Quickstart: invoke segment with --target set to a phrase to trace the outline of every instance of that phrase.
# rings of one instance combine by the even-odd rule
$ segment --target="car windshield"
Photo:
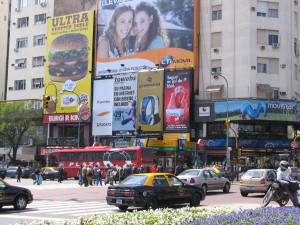
[[[7,168],[7,170],[16,170],[18,168],[16,167],[11,167]]]
[[[178,175],[185,175],[198,176],[200,172],[199,170],[186,170],[181,173]]]
[[[259,178],[263,177],[264,172],[262,171],[252,171],[251,170],[247,171],[244,175],[245,176],[255,178]]]
[[[132,175],[128,177],[121,182],[121,184],[126,185],[137,185],[144,184],[148,177],[149,176],[138,175],[140,176],[132,176]]]

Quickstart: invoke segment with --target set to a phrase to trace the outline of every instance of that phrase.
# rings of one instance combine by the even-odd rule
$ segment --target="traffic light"
[[[50,99],[50,96],[44,95],[43,96],[43,109],[49,108],[48,107],[48,103]]]
[[[230,120],[226,120],[225,122],[226,126],[226,128],[230,128],[231,124],[230,125]]]

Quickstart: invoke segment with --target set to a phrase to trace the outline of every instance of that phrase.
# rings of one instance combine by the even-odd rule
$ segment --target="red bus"
[[[153,154],[153,149],[146,147],[139,147],[135,146],[122,148],[114,148],[110,146],[90,146],[85,148],[81,148],[63,149],[55,150],[49,154],[48,159],[48,166],[53,167],[58,167],[62,165],[67,173],[67,178],[75,177],[73,178],[78,179],[77,175],[79,166],[82,165],[93,166],[98,165],[98,168],[102,168],[105,173],[105,167],[108,163],[110,166],[117,165],[122,167],[126,164],[133,165],[135,164],[138,168],[142,165],[151,167],[154,159]]]

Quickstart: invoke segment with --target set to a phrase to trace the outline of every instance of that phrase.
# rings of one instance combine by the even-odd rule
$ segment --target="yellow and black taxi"
[[[44,180],[48,179],[52,180],[60,178],[59,177],[59,167],[43,167],[41,170],[41,175],[43,179]],[[66,180],[67,179],[67,175],[66,171],[64,171],[63,180]]]
[[[24,210],[27,206],[27,204],[30,204],[33,200],[33,196],[30,190],[26,188],[11,185],[1,179],[0,180],[0,209],[4,206],[6,206],[13,205],[15,209],[20,210]]]
[[[147,209],[151,208],[154,209],[160,206],[188,203],[194,207],[199,206],[201,201],[205,200],[206,194],[202,188],[186,184],[174,175],[169,173],[143,173],[131,175],[122,181],[119,185],[109,186],[107,190],[107,195],[106,200],[108,205],[115,205],[121,210],[125,210],[129,207],[142,207]]]

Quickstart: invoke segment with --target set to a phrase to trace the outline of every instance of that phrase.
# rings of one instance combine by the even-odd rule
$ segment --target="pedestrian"
[[[20,180],[22,173],[22,169],[20,165],[19,164],[16,172],[17,178],[17,182],[22,182]]]
[[[64,177],[64,170],[63,165],[61,165],[58,172],[59,175],[58,180],[59,184],[60,182],[61,184]]]
[[[164,169],[161,163],[159,163],[159,165],[157,167],[157,172],[161,173],[164,172]]]
[[[88,184],[91,186],[93,186],[93,168],[94,167],[91,166],[87,167],[87,176]]]
[[[291,170],[287,161],[282,161],[280,162],[280,166],[277,170],[277,180],[281,182],[285,189],[288,194],[288,195],[292,202],[294,207],[299,207],[300,209],[300,205],[299,203],[297,190],[291,189],[292,183],[296,183],[297,185],[297,181],[294,181],[290,176]]]
[[[151,173],[156,173],[157,172],[157,168],[156,164],[153,164],[153,165],[150,170]]]
[[[35,172],[35,176],[36,178],[34,182],[33,181],[34,186],[35,184],[40,185],[40,181],[39,180],[41,172],[41,167],[40,166],[36,168]]]
[[[180,174],[182,171],[182,164],[178,164],[175,169],[175,174],[176,176]]]
[[[93,183],[96,184],[98,180],[98,165],[96,164],[93,169],[93,181],[94,179]]]
[[[132,168],[132,174],[136,174],[138,170],[137,169],[136,164],[134,164]]]
[[[123,171],[123,175],[124,179],[128,177],[128,176],[132,174],[131,167],[127,164],[126,164]]]
[[[97,171],[98,174],[97,179],[97,187],[99,184],[99,182],[102,187],[102,170],[100,167]]]
[[[144,170],[144,166],[142,164],[138,170],[138,173],[144,173],[145,171]]]
[[[85,164],[82,169],[83,182],[85,187],[89,186],[88,185],[88,181],[87,174],[88,170],[87,172],[87,167]]]
[[[83,183],[83,176],[82,171],[83,167],[81,164],[78,169],[78,171],[77,175],[79,179],[78,178],[78,183],[81,187]]]

